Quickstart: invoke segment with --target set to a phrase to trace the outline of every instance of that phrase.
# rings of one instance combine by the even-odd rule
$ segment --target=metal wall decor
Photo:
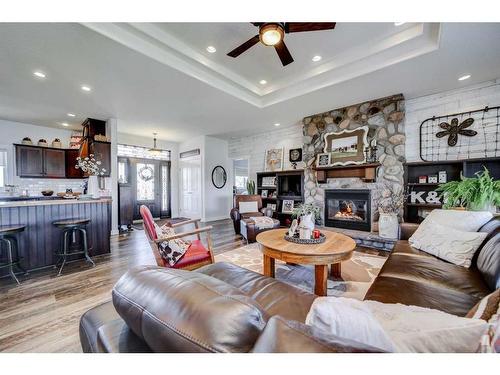
[[[487,107],[482,109],[440,116],[434,116],[423,121],[420,125],[420,158],[424,161],[435,161],[458,160],[496,157],[500,156],[500,106],[492,107]]]

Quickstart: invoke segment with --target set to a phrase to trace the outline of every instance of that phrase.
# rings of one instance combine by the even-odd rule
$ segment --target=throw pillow
[[[479,232],[466,232],[436,223],[429,223],[426,225],[421,225],[409,239],[410,245],[425,252],[457,265],[469,268],[471,264],[474,254],[487,236],[487,233]]]
[[[481,299],[467,314],[466,318],[481,319],[488,321],[496,314],[498,313],[500,306],[500,289],[497,290]]]
[[[252,201],[250,202],[239,202],[239,210],[240,214],[245,213],[251,213],[258,212],[258,202],[256,201]]]
[[[360,301],[348,298],[319,297],[313,303],[306,319],[306,323],[334,335],[394,352],[425,352],[431,353],[454,352],[477,352],[482,337],[488,329],[488,323],[480,319],[472,319],[460,317],[436,310],[415,306],[408,306],[400,304],[390,304],[373,301]]]
[[[158,244],[158,248],[160,255],[171,267],[175,265],[184,255],[190,246],[190,242],[186,241],[180,238],[167,241],[163,241]],[[172,228],[167,226],[159,227],[155,222],[155,229],[160,240],[163,237],[171,236],[175,234],[175,230]]]
[[[429,214],[419,226],[430,224],[439,224],[453,228],[457,230],[469,232],[476,232],[485,224],[492,219],[493,216],[491,212],[485,211],[475,211],[455,210],[451,209],[447,210],[443,209],[434,209]]]

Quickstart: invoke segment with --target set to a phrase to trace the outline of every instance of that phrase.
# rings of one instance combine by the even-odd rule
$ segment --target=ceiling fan
[[[227,54],[229,56],[235,58],[259,42],[259,41],[266,46],[274,46],[274,47],[284,67],[294,61],[289,51],[284,42],[284,36],[289,33],[315,31],[328,30],[334,29],[336,24],[335,22],[329,23],[311,23],[289,22],[282,23],[278,22],[269,22],[265,23],[261,22],[254,22],[253,25],[259,28],[259,33]]]

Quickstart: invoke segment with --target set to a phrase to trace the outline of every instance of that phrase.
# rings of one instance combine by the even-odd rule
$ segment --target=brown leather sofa
[[[316,296],[279,281],[228,263],[215,263],[190,272],[186,271],[145,266],[131,270],[123,276],[113,289],[113,301],[98,306],[83,314],[80,323],[80,339],[84,352],[371,352],[378,350],[358,343],[325,334],[303,324],[309,309]],[[479,230],[489,234],[476,255],[469,270],[446,262],[410,247],[407,240],[417,225],[402,224],[402,238],[397,244],[364,299],[434,308],[463,317],[483,297],[500,287],[500,218],[495,218]]]
[[[259,195],[235,195],[234,197],[233,208],[230,212],[230,216],[233,221],[234,230],[236,234],[241,234],[240,219],[247,219],[251,217],[263,216],[267,216],[272,217],[273,211],[269,208],[263,208],[262,197]],[[257,212],[245,213],[240,213],[239,208],[239,202],[257,202],[258,210]]]

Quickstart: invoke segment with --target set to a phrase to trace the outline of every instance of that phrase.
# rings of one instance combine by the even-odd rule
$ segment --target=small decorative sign
[[[447,181],[447,172],[445,171],[439,171],[438,174],[438,182],[441,183],[446,183]]]
[[[411,191],[410,193],[409,200],[410,198],[410,203],[415,204],[441,204],[440,197],[438,196],[438,192],[434,191]]]

